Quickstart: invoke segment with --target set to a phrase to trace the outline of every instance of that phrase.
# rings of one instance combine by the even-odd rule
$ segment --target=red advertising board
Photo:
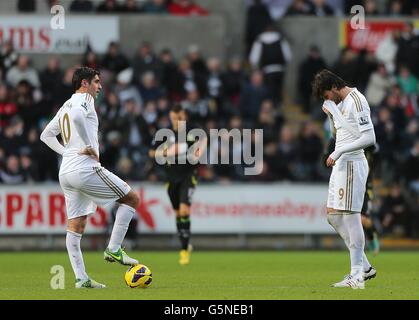
[[[356,29],[351,27],[351,20],[343,20],[341,22],[340,43],[342,47],[349,47],[357,51],[363,49],[367,49],[368,51],[375,52],[380,42],[394,30],[402,30],[405,24],[405,21],[365,21],[365,28],[361,29]]]

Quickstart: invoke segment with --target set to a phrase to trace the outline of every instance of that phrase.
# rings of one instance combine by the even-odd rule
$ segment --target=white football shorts
[[[332,208],[341,211],[348,211],[354,213],[360,213],[362,208],[366,188],[366,184],[369,170],[367,161],[365,157],[355,159],[338,159],[333,167],[329,182],[329,188],[327,206],[328,208]]]
[[[97,167],[88,167],[59,175],[59,181],[65,197],[67,216],[68,220],[82,216],[89,215],[96,212],[97,206],[106,206],[124,197],[131,189],[129,185],[117,176],[101,166]]]

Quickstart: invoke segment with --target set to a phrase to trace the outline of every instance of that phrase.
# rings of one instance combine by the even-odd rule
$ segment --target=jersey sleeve
[[[76,103],[74,103],[71,109],[70,114],[70,118],[72,119],[78,133],[81,139],[86,146],[92,146],[92,140],[87,129],[86,119],[88,115],[89,111],[89,101],[85,100],[86,99],[82,99]]]
[[[367,131],[374,128],[373,127],[373,126],[370,113],[370,109],[368,103],[364,97],[360,97],[359,95],[354,95],[353,98],[353,105],[352,103],[353,113],[360,133],[361,132]]]
[[[52,137],[53,135],[54,137],[60,134],[61,130],[59,121],[59,117],[58,112],[54,117],[48,124],[43,131],[44,135]]]

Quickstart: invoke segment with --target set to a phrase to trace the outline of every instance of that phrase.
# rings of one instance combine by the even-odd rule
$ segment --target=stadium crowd
[[[257,182],[284,181],[310,182],[327,181],[330,173],[323,163],[325,145],[329,137],[320,102],[313,99],[310,84],[315,73],[324,68],[330,68],[366,95],[370,103],[378,144],[373,176],[385,189],[375,201],[375,211],[383,233],[419,236],[419,131],[418,86],[419,70],[416,61],[419,54],[419,37],[411,24],[407,24],[404,30],[397,32],[383,42],[375,53],[364,51],[356,52],[348,48],[343,49],[336,63],[328,66],[322,57],[320,49],[313,46],[304,61],[300,61],[300,72],[298,86],[302,112],[312,116],[296,130],[294,124],[286,121],[280,88],[286,64],[292,57],[285,39],[278,48],[282,60],[275,62],[282,68],[266,71],[264,61],[269,55],[261,53],[257,59],[255,44],[263,38],[263,32],[279,33],[267,25],[253,37],[247,48],[246,59],[234,58],[228,61],[221,61],[215,57],[206,57],[197,46],[191,44],[184,57],[174,57],[169,47],[156,53],[151,42],[142,42],[134,56],[128,57],[118,43],[112,42],[102,57],[89,49],[81,58],[78,65],[63,70],[59,56],[51,56],[45,69],[40,71],[32,67],[28,56],[15,51],[11,42],[1,43],[0,60],[0,183],[15,184],[57,180],[59,157],[39,141],[39,135],[45,125],[73,92],[71,80],[74,68],[84,65],[100,70],[103,89],[96,104],[100,125],[101,164],[127,181],[160,181],[164,179],[164,172],[147,156],[151,141],[156,131],[169,126],[168,112],[173,103],[180,103],[189,112],[191,120],[206,130],[221,128],[244,128],[263,129],[264,160],[262,174],[255,176],[244,176],[244,166],[240,164],[199,166],[199,178],[205,182],[253,181]],[[209,160],[229,152],[231,157],[248,147],[253,148],[261,138],[254,134],[251,145],[226,146],[218,141],[208,146]],[[77,8],[91,1],[74,1],[73,5]],[[153,0],[153,4],[165,2]],[[257,1],[257,6],[265,6]]]

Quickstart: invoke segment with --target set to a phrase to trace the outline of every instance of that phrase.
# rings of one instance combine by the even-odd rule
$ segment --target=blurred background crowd
[[[325,68],[333,70],[351,85],[364,93],[370,104],[378,144],[372,173],[377,192],[374,210],[383,233],[419,236],[419,113],[418,102],[419,84],[419,34],[412,24],[406,23],[405,27],[381,43],[374,54],[364,49],[358,52],[345,47],[333,65],[327,65],[322,55],[322,48],[313,45],[299,65],[297,106],[305,120],[296,123],[286,117],[289,107],[283,93],[283,80],[287,65],[293,58],[288,41],[274,23],[285,16],[304,15],[321,16],[349,14],[352,5],[363,4],[367,15],[419,15],[419,2],[398,0],[378,1],[271,0],[267,1],[248,1],[246,26],[244,31],[246,46],[242,56],[222,61],[215,57],[208,56],[195,44],[184,49],[184,56],[175,56],[171,47],[156,52],[151,42],[140,42],[134,56],[128,56],[117,42],[110,43],[106,54],[100,55],[89,49],[79,58],[79,64],[65,69],[61,67],[61,56],[50,56],[46,69],[37,69],[33,67],[29,56],[16,51],[10,41],[1,42],[0,59],[0,183],[13,184],[56,181],[60,158],[39,140],[40,132],[60,107],[73,93],[71,82],[74,67],[86,66],[100,70],[103,89],[96,103],[100,126],[101,164],[127,181],[163,181],[163,171],[147,155],[153,135],[158,129],[169,127],[168,112],[174,103],[181,103],[189,113],[191,120],[206,130],[225,128],[240,128],[263,129],[264,160],[262,174],[255,176],[244,176],[242,165],[206,165],[199,168],[200,179],[204,182],[230,183],[235,181],[258,182],[282,181],[305,182],[327,182],[330,172],[324,167],[325,147],[330,136],[326,118],[321,111],[321,102],[311,97],[311,82],[315,73]],[[100,2],[74,0],[69,8],[71,12],[123,13],[189,15],[211,15],[210,11],[199,5],[199,1],[183,0],[118,1],[110,0]],[[250,146],[242,145],[229,146],[230,150],[224,150],[220,141],[214,141],[208,146],[209,159],[229,151],[231,156]],[[17,1],[19,12],[32,12],[36,10],[37,0]],[[258,143],[261,137],[253,136],[252,143]],[[48,5],[60,4],[53,0]]]

